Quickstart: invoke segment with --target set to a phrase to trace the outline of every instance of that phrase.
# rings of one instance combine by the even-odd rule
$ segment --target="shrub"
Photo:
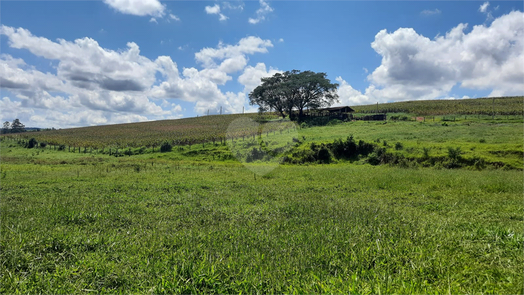
[[[423,147],[423,158],[425,159],[429,159],[430,155],[429,157],[429,153],[431,149],[432,148],[424,147]]]
[[[172,150],[172,146],[169,142],[165,141],[166,142],[163,142],[160,148],[160,150],[162,153],[165,152],[170,152]]]
[[[331,161],[331,154],[328,148],[324,145],[322,145],[320,149],[318,151],[316,157],[319,162],[324,163],[330,163]]]
[[[331,126],[336,125],[342,123],[342,121],[338,119],[334,119],[330,120],[327,124],[327,126]]]
[[[476,157],[472,160],[474,160],[474,165],[473,165],[475,169],[480,170],[484,170],[482,169],[486,168],[486,163],[484,159],[485,158],[477,157]]]
[[[65,150],[66,146],[64,145],[59,145],[58,150],[61,151]]]
[[[486,140],[483,138],[478,141],[481,143],[486,143]]]
[[[35,138],[31,138],[28,143],[27,142],[26,148],[33,148],[38,145],[38,144]]]
[[[47,145],[47,143],[45,142],[40,142],[40,146],[41,148],[45,148]]]
[[[395,149],[398,150],[402,150],[403,148],[403,146],[401,142],[396,142],[395,145]]]
[[[263,159],[266,154],[261,148],[258,148],[258,149],[254,147],[247,155],[246,160],[246,162],[252,162],[254,161]]]
[[[455,161],[460,159],[462,152],[460,147],[455,148],[449,147],[448,148],[448,156],[450,159],[455,160]]]

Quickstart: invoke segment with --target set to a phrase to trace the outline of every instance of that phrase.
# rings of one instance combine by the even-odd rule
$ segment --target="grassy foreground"
[[[283,165],[263,177],[257,176],[235,161],[215,161],[175,160],[144,155],[120,158],[45,150],[36,156],[32,150],[2,145],[1,177],[0,292],[5,293],[241,293],[498,293],[515,294],[524,292],[522,172],[497,170],[472,171],[466,170],[406,169],[382,166],[335,164],[302,166]]]

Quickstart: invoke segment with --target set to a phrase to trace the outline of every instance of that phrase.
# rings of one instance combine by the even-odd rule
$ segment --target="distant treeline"
[[[408,113],[420,115],[450,115],[454,114],[471,115],[492,115],[493,113],[496,115],[524,115],[524,96],[514,96],[510,97],[484,98],[468,99],[446,100],[429,100],[411,101],[388,103],[359,106],[354,106],[355,111],[359,113],[377,113],[377,109],[379,113]]]

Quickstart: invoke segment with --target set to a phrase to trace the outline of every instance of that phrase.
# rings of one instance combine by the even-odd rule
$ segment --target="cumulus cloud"
[[[127,14],[139,16],[145,16],[162,17],[165,13],[165,5],[161,4],[158,0],[104,0],[104,4],[105,3],[114,9],[124,14]]]
[[[35,55],[52,61],[56,66],[56,73],[44,73],[25,63],[24,60],[7,55],[0,55],[0,88],[13,95],[2,100],[1,105],[3,111],[18,116],[22,119],[22,115],[35,124],[41,122],[49,122],[43,128],[61,120],[60,127],[113,123],[129,121],[170,118],[182,116],[181,107],[175,104],[155,103],[155,100],[178,99],[195,103],[195,111],[201,111],[210,106],[222,107],[224,113],[241,111],[246,99],[245,93],[222,92],[218,86],[223,85],[233,79],[229,74],[242,71],[248,63],[247,55],[258,53],[265,53],[272,44],[269,40],[263,40],[257,37],[245,37],[233,46],[221,43],[215,48],[205,48],[195,54],[195,59],[202,69],[192,67],[179,70],[176,63],[167,56],[159,56],[154,61],[141,55],[137,44],[129,42],[126,49],[116,51],[103,48],[94,39],[86,38],[69,41],[61,39],[55,41],[32,35],[27,29],[0,26],[0,34],[5,35],[11,48],[27,50]],[[92,112],[92,115],[81,115],[85,112]],[[162,77],[157,79],[157,72]]]
[[[261,78],[273,76],[274,74],[284,72],[277,69],[270,68],[268,72],[264,63],[257,63],[256,67],[248,66],[246,67],[243,72],[238,78],[238,82],[244,86],[244,93],[250,93],[254,89],[261,84]]]
[[[524,91],[524,31],[523,12],[514,11],[495,19],[490,25],[475,25],[469,33],[464,32],[468,24],[460,24],[442,36],[437,37],[432,40],[419,34],[411,28],[401,28],[389,34],[385,29],[378,33],[371,45],[374,50],[383,57],[381,63],[368,77],[371,85],[362,93],[353,91],[349,87],[341,96],[341,100],[358,102],[363,100],[362,95],[367,96],[370,101],[391,101],[440,98],[447,95],[455,85],[470,89],[491,90],[493,95],[521,95]],[[341,89],[345,81],[340,77]]]
[[[228,19],[228,17],[221,13],[220,5],[216,4],[213,6],[206,6],[205,9],[206,13],[209,14],[215,14],[219,15],[219,19],[220,21],[224,21]]]
[[[260,7],[256,12],[256,17],[254,18],[249,18],[248,21],[251,24],[257,24],[261,21],[265,20],[267,15],[272,12],[273,12],[273,8],[269,6],[269,5],[266,1],[262,0],[259,0]]]
[[[195,111],[202,113],[209,108],[214,109],[219,106],[223,106],[225,112],[230,112],[237,111],[243,104],[237,105],[245,100],[245,94],[222,93],[217,85],[222,85],[233,78],[227,74],[241,71],[247,64],[247,55],[258,53],[266,53],[268,48],[273,46],[271,41],[250,36],[242,39],[235,45],[226,45],[220,42],[216,48],[204,48],[195,54],[195,60],[204,67],[201,71],[195,68],[186,68],[180,73],[176,63],[172,61],[170,57],[159,57],[156,61],[165,79],[161,84],[152,88],[151,93],[152,96],[162,98],[166,97],[177,98],[187,101],[196,102]]]
[[[205,67],[212,67],[216,66],[216,61],[241,56],[248,54],[261,53],[267,53],[269,48],[273,47],[272,41],[268,40],[264,40],[258,37],[249,36],[240,40],[237,45],[224,45],[221,41],[216,48],[205,48],[196,53],[195,56],[196,61],[200,63]]]

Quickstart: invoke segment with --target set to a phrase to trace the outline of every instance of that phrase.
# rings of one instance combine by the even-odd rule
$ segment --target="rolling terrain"
[[[23,138],[4,136],[0,143],[0,273],[0,293],[325,293],[492,293],[523,294],[524,266],[523,184],[523,121],[521,115],[468,115],[452,113],[428,115],[404,110],[386,121],[323,122],[307,121],[297,126],[290,122],[262,119],[246,114],[239,128],[230,128],[230,124],[243,115],[215,116],[178,120],[22,133]],[[411,116],[426,115],[424,121],[411,121]],[[27,148],[29,138],[35,138],[37,147]],[[171,147],[160,153],[160,144],[167,142]],[[186,144],[183,138],[201,138]],[[81,146],[71,150],[60,145]],[[224,138],[212,140],[214,133]],[[109,138],[121,138],[114,144]]]

